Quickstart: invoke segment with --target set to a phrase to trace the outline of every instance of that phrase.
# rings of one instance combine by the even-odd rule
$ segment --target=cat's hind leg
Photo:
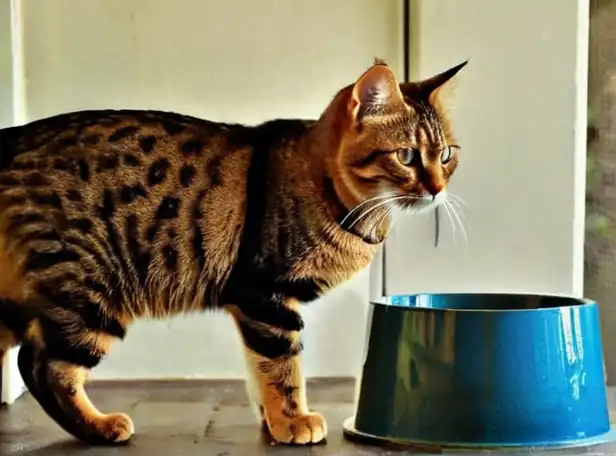
[[[134,426],[130,418],[122,413],[104,414],[93,405],[84,389],[89,369],[97,365],[108,349],[112,337],[106,333],[76,326],[74,321],[69,321],[62,324],[42,317],[33,321],[29,326],[26,339],[19,350],[18,361],[19,369],[30,392],[51,418],[55,420],[63,429],[82,441],[92,444],[106,444],[121,443],[130,439],[134,432]]]

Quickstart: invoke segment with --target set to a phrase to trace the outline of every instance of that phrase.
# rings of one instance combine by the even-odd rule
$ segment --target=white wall
[[[19,59],[14,59],[15,41],[18,30],[14,30],[12,0],[0,0],[0,128],[10,126],[19,121],[21,100],[20,95],[19,73],[18,69]],[[0,402],[11,403],[21,395],[25,388],[17,367],[17,348],[9,351],[5,356],[4,360],[0,360]]]
[[[2,0],[0,3],[0,128],[13,124],[13,75],[12,48],[11,8],[10,0]]]
[[[26,85],[26,113],[29,120],[65,111],[90,108],[150,108],[172,110],[222,121],[258,122],[273,117],[318,116],[339,88],[354,81],[377,55],[385,59],[402,75],[401,2],[397,0],[323,0],[301,1],[275,0],[91,0],[30,0],[22,2]],[[95,372],[94,378],[213,377],[243,377],[244,367],[236,331],[224,315],[209,315],[162,322],[143,322],[132,328],[127,338]],[[308,376],[355,375],[360,362],[367,298],[367,272],[306,310],[305,363]]]
[[[586,94],[588,29],[588,0],[441,0],[415,1],[413,7],[414,43],[412,64],[414,77],[424,77],[467,58],[471,61],[459,75],[457,108],[454,112],[454,127],[461,145],[461,162],[450,189],[465,199],[472,209],[465,209],[468,245],[464,243],[459,229],[454,246],[448,220],[442,210],[443,228],[440,246],[435,250],[433,216],[418,217],[398,225],[398,234],[389,240],[386,250],[386,287],[388,293],[467,291],[503,291],[582,294],[585,185]],[[413,258],[413,271],[409,271],[409,258]]]
[[[470,63],[460,74],[455,126],[463,149],[463,159],[452,188],[473,208],[466,211],[469,246],[464,245],[459,232],[456,246],[446,231],[437,250],[432,247],[432,218],[425,216],[398,225],[398,235],[390,240],[387,251],[387,289],[391,294],[417,291],[504,290],[581,294],[585,158],[585,24],[583,19],[588,0],[413,0],[413,76],[425,77],[470,57]],[[173,0],[22,0],[26,83],[26,112],[28,120],[75,109],[113,107],[168,109],[224,121],[256,122],[276,116],[317,116],[339,87],[354,80],[377,55],[386,58],[401,76],[401,2],[397,0],[315,0],[308,2],[277,0],[182,0],[181,5]],[[235,329],[224,316],[212,315],[138,324],[95,373],[96,378],[181,377],[240,377],[244,370]],[[308,376],[356,374],[362,351],[368,279],[366,273],[306,310],[306,364]],[[422,258],[423,268],[409,273],[407,258]]]

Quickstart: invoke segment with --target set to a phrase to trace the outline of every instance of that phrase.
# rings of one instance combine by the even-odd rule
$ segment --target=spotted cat
[[[390,230],[393,209],[423,209],[444,202],[447,184],[458,166],[458,149],[444,107],[441,90],[466,63],[419,82],[400,84],[387,64],[377,61],[354,83],[340,90],[317,120],[278,119],[254,126],[218,123],[168,112],[130,110],[73,112],[0,131],[0,360],[7,349],[19,344],[19,369],[29,390],[50,417],[74,437],[93,444],[126,442],[135,432],[131,419],[123,413],[103,414],[89,400],[84,389],[88,371],[97,365],[115,341],[122,340],[132,323],[139,318],[160,318],[218,308],[230,314],[244,342],[245,354],[256,392],[254,398],[274,442],[306,444],[324,441],[328,430],[322,415],[309,410],[300,362],[302,321],[297,307],[320,297],[367,266]]]

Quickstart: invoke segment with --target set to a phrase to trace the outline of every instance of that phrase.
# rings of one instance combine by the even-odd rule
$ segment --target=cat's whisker
[[[450,206],[450,207],[455,218],[457,219],[459,227],[460,228],[464,238],[466,244],[468,244],[468,238],[465,226],[458,213],[458,211],[455,206],[451,205]]]
[[[404,214],[411,215],[415,214],[417,211],[417,209],[411,205],[404,207],[399,207],[399,208]],[[418,196],[412,195],[401,195],[401,196],[404,201],[415,201],[423,199],[423,198]]]
[[[402,196],[398,196],[390,197],[390,199],[381,202],[370,208],[364,212],[357,218],[353,221],[353,223],[349,226],[349,230],[350,229],[356,224],[370,213],[376,209],[382,206],[401,199],[408,198],[406,197],[408,196],[404,195]]]
[[[391,193],[384,195],[378,195],[374,197],[366,199],[366,200],[360,203],[356,206],[350,211],[347,214],[340,223],[341,226],[343,226],[347,219],[359,209],[365,205],[371,202],[372,202],[393,197],[395,195]]]
[[[452,193],[448,193],[448,196],[453,200],[460,204],[464,205],[467,209],[471,209],[464,199],[457,195]]]
[[[351,227],[368,213],[378,209],[377,213],[374,219],[372,226],[367,230],[370,232],[376,230],[377,226],[383,221],[384,215],[387,212],[388,206],[386,206],[387,202],[384,202],[370,209],[365,213],[352,224],[349,226]],[[383,213],[379,212],[384,209]]]
[[[451,206],[456,208],[458,210],[458,214],[463,220],[467,220],[467,216],[463,209],[464,209],[458,201],[454,199],[450,199],[448,200]]]
[[[373,197],[363,201],[349,211],[345,216],[340,223],[341,226],[344,226],[345,223],[354,213],[365,205],[378,200],[385,199],[391,197],[388,195],[379,195],[374,197]]]
[[[373,235],[371,236],[376,237],[376,232],[378,228],[387,218],[392,208],[391,206],[389,207],[385,207],[383,213],[376,217],[372,227],[368,231]]]
[[[443,206],[448,217],[450,221],[452,230],[452,237],[453,243],[455,246],[456,242],[456,227],[455,222],[452,216],[450,206],[451,202],[447,200],[445,200]]]
[[[402,211],[399,208],[391,206],[391,214],[392,222],[390,230],[394,232],[397,236],[401,233],[399,231],[400,225],[397,223],[403,215]]]
[[[381,219],[383,214],[386,210],[387,207],[383,205],[379,205],[374,209],[377,209],[373,215],[374,216],[369,218],[371,219],[367,224],[364,230],[372,236],[375,236],[379,220]]]
[[[468,204],[467,204],[461,199],[458,196],[453,194],[454,193],[449,193],[447,199],[451,205],[458,209],[458,214],[462,216],[465,220],[466,218],[466,213],[464,212],[464,208],[468,209]]]
[[[465,230],[462,219],[459,216],[456,210],[456,208],[450,201],[449,207],[452,217],[452,223],[459,229],[462,234],[462,237],[465,243],[468,243]]]

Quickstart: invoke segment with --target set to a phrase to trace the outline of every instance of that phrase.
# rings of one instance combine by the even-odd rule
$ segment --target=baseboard
[[[209,385],[218,384],[234,384],[243,385],[245,380],[234,378],[142,378],[128,379],[124,378],[116,379],[94,379],[88,383],[88,386],[104,387],[111,386],[120,386],[157,385],[164,386],[172,384],[189,384],[194,385],[205,384]],[[353,382],[357,379],[354,377],[310,377],[305,380],[310,385],[334,385],[344,383]]]
[[[234,386],[244,389],[244,380],[233,378],[226,379],[222,378],[156,378],[152,379],[144,378],[128,379],[122,378],[120,379],[94,379],[88,383],[88,387],[101,388],[141,388],[154,387],[167,387],[172,386],[182,388],[182,385],[186,386],[205,385],[212,386],[218,384],[223,384],[229,386]],[[1,402],[11,405],[27,390],[18,374],[17,365],[17,350],[7,353],[2,371],[1,386]],[[354,383],[356,379],[352,377],[309,377],[306,381],[309,386],[324,386]],[[10,363],[13,367],[9,368]]]

